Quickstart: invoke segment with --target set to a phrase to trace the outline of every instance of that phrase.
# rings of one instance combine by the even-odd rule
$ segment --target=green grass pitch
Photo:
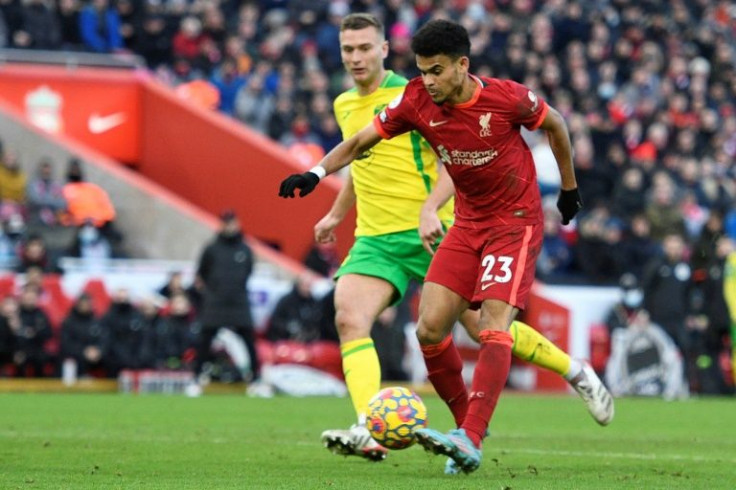
[[[196,399],[174,396],[133,396],[106,394],[0,394],[0,489],[303,489],[320,488],[351,489],[623,489],[731,489],[736,488],[736,399],[702,399],[677,402],[643,399],[617,400],[615,421],[607,428],[598,427],[587,414],[582,403],[574,396],[539,396],[504,393],[491,426],[492,436],[486,440],[482,468],[470,475],[444,476],[444,460],[415,447],[391,453],[381,464],[334,456],[320,446],[319,435],[323,429],[347,427],[353,420],[349,399],[309,398],[250,399],[244,396],[211,395]],[[451,428],[450,414],[438,398],[425,396],[431,426],[443,430]]]

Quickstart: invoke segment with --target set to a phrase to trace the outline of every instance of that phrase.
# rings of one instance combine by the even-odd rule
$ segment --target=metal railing
[[[70,69],[81,67],[119,68],[124,69],[140,69],[146,66],[143,58],[137,54],[127,53],[106,54],[76,51],[58,51],[11,49],[0,49],[0,65],[10,63],[45,64],[50,65],[65,66]]]

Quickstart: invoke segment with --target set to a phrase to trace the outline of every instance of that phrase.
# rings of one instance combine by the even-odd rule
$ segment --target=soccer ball
[[[414,431],[427,426],[427,409],[420,397],[410,390],[403,387],[389,387],[378,392],[369,402],[367,425],[371,435],[377,442],[387,448],[395,450],[409,447],[415,443]]]

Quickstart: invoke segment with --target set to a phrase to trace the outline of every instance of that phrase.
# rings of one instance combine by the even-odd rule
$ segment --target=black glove
[[[298,197],[304,197],[313,191],[321,179],[313,172],[309,171],[301,174],[292,174],[281,182],[279,193],[279,197],[290,198],[295,197],[294,191],[298,188],[301,189]]]
[[[583,204],[577,188],[569,190],[561,190],[557,202],[557,207],[562,215],[562,224],[567,225],[582,208]]]

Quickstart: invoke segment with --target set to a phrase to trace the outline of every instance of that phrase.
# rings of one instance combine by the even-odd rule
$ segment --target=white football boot
[[[350,429],[344,430],[327,430],[322,433],[321,438],[323,445],[334,454],[346,456],[358,456],[373,461],[382,461],[387,457],[388,450],[371,438],[369,430],[364,426],[355,424]]]
[[[603,426],[608,425],[612,420],[614,416],[614,403],[613,398],[608,390],[592,368],[587,362],[580,361],[583,366],[581,371],[574,379],[570,380],[570,384],[585,402],[589,412],[596,422]]]

